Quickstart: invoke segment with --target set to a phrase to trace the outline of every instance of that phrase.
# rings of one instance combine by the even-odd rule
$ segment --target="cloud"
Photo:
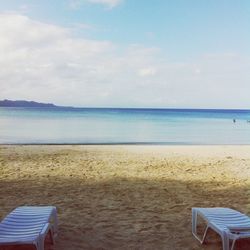
[[[110,8],[116,7],[118,5],[123,1],[121,0],[88,0],[88,2],[96,4],[101,4],[105,5]]]
[[[110,9],[111,9],[117,6],[123,2],[123,0],[70,0],[69,3],[70,7],[73,9],[77,9],[81,7],[83,3],[87,2],[93,4],[100,4],[105,6]]]
[[[107,41],[101,41],[75,37],[71,29],[34,20],[24,15],[12,14],[0,14],[0,99],[23,99],[55,103],[61,105],[90,106],[95,107],[171,107],[216,108],[246,108],[250,107],[249,88],[250,76],[249,72],[250,61],[248,57],[233,53],[219,54],[205,54],[192,60],[184,62],[174,62],[165,57],[163,52],[160,48],[148,47],[136,44],[131,44],[126,47]]]
[[[154,76],[156,73],[156,69],[151,67],[152,68],[143,68],[138,71],[138,74],[143,77],[146,76]]]

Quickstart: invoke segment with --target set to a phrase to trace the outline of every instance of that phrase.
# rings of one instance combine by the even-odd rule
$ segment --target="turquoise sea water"
[[[101,109],[83,108],[79,109],[67,108],[0,108],[0,144],[30,143],[61,144],[67,143],[88,144],[130,143],[180,144],[250,144],[250,110],[220,110],[152,109]],[[235,124],[232,119],[236,119]]]

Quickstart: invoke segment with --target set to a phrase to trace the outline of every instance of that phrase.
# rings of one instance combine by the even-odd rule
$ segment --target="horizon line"
[[[0,100],[0,102],[8,101],[13,103],[18,102],[35,103],[41,106],[17,106],[1,106],[0,104],[0,107],[16,107],[37,108],[51,108],[80,109],[134,109],[161,110],[224,110],[231,111],[235,110],[240,111],[250,111],[250,106],[247,110],[247,108],[194,108],[186,107],[188,108],[168,107],[123,107],[115,106],[117,107],[107,106],[102,107],[100,106],[69,106],[59,105],[52,103],[41,102],[24,100],[18,100],[2,99],[4,100]],[[50,107],[42,106],[43,105],[53,105]]]

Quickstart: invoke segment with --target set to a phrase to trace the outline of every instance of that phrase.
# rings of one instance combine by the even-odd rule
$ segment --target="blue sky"
[[[129,0],[68,0],[40,1],[10,0],[0,4],[0,13],[2,17],[0,28],[5,39],[2,43],[0,38],[0,47],[5,53],[8,68],[0,70],[0,76],[2,80],[0,98],[30,99],[61,104],[82,106],[155,107],[230,108],[250,108],[250,100],[246,93],[250,91],[250,77],[249,73],[250,59],[250,2],[246,0],[237,1],[229,0],[178,0],[174,1],[160,0],[143,1]],[[49,77],[47,84],[39,81],[40,73],[39,67],[43,69],[43,73]],[[20,67],[19,71],[14,67]],[[46,93],[49,88],[50,94]]]

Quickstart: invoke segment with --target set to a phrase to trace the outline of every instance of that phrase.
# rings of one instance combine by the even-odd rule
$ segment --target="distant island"
[[[51,108],[55,108],[60,107],[50,103],[41,103],[33,101],[19,100],[15,100],[15,101],[4,99],[6,100],[0,100],[0,107],[42,107]]]
[[[106,110],[114,110],[112,109],[119,110],[150,110],[159,111],[166,110],[179,111],[204,112],[208,112],[212,111],[217,112],[232,112],[236,111],[245,112],[249,112],[250,110],[248,109],[225,109],[195,108],[152,108],[134,107],[130,107],[126,108],[122,107],[84,107],[64,106],[56,105],[52,103],[42,103],[34,101],[20,100],[13,100],[3,99],[5,100],[0,100],[0,107],[14,107],[35,108],[53,108],[59,110],[81,110],[85,109]]]

